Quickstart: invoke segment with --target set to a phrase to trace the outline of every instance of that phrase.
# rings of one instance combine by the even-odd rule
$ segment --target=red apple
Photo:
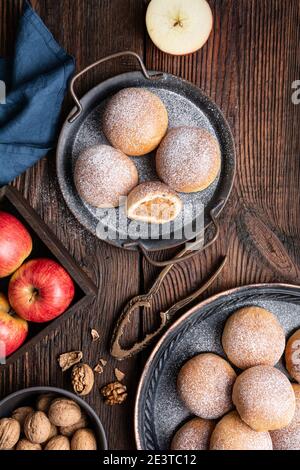
[[[49,259],[35,259],[27,262],[16,271],[10,280],[8,293],[10,304],[20,317],[28,321],[40,323],[52,320],[62,314],[68,307],[72,301],[75,291],[74,284],[71,278],[64,268],[54,261]]]
[[[24,226],[17,218],[10,214],[2,211],[0,211],[0,278],[2,278],[10,275],[19,268],[32,251],[32,240],[30,235]]]
[[[28,332],[28,323],[24,320],[19,317],[13,312],[12,312],[9,304],[5,296],[0,293],[0,358],[7,357],[17,350],[24,342],[27,336]]]

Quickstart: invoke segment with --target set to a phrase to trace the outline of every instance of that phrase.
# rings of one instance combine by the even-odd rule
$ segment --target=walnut
[[[88,419],[85,413],[82,413],[81,419],[76,423],[75,424],[70,426],[60,427],[59,432],[64,436],[70,437],[79,429],[86,428],[88,425]]]
[[[20,439],[16,447],[16,450],[19,451],[35,451],[42,450],[42,448],[40,444],[37,444],[33,443],[26,439]]]
[[[56,451],[65,451],[70,450],[70,443],[68,438],[64,436],[58,436],[60,435],[53,437],[47,444],[44,449],[44,450],[49,451],[53,450]]]
[[[37,399],[36,403],[36,407],[38,411],[42,411],[46,413],[48,412],[50,405],[53,400],[55,396],[54,394],[50,393],[46,394],[44,394],[39,396]]]
[[[58,435],[58,431],[57,427],[53,424],[51,422],[51,427],[49,436],[48,437],[47,442],[54,437]]]
[[[33,443],[40,444],[46,442],[50,434],[51,428],[51,424],[45,413],[41,411],[37,411],[28,415],[25,420],[24,427],[24,432],[27,439]]]
[[[83,353],[80,351],[72,351],[60,355],[58,359],[59,365],[62,369],[63,373],[64,372],[73,366],[81,361],[83,357]]]
[[[92,450],[97,450],[97,445],[95,436],[92,430],[86,428],[84,429],[80,429],[75,432],[72,438],[71,443],[71,450],[81,450],[85,451]]]
[[[84,396],[90,393],[94,385],[94,374],[90,366],[86,364],[78,364],[73,367],[72,374],[72,384],[75,392],[79,395]]]
[[[20,425],[22,429],[25,421],[25,420],[29,413],[31,413],[34,411],[33,408],[28,406],[23,406],[25,407],[20,407],[14,410],[12,414],[12,418],[17,420],[20,424]]]
[[[10,418],[2,418],[0,421],[0,450],[9,450],[13,448],[18,441],[20,436],[21,429],[20,424],[16,419]]]
[[[48,415],[51,422],[53,425],[61,427],[67,426],[71,426],[78,422],[81,418],[81,409],[77,403],[72,400],[65,398],[58,398],[53,401],[49,409]]]
[[[105,404],[110,405],[115,405],[123,403],[126,399],[128,394],[127,393],[127,387],[119,382],[114,382],[109,384],[101,389],[101,394],[106,398],[105,403]]]

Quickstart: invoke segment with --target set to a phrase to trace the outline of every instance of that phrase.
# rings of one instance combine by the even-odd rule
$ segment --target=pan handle
[[[218,239],[220,232],[220,228],[217,219],[217,215],[220,211],[225,202],[222,198],[217,205],[210,211],[210,215],[212,223],[215,229],[215,233],[212,239],[205,245],[201,245],[203,239],[197,239],[193,242],[188,243],[185,249],[173,258],[169,260],[159,261],[154,260],[150,257],[148,252],[146,248],[140,243],[133,242],[123,245],[124,248],[128,248],[131,246],[138,246],[148,263],[155,267],[166,267],[175,265],[188,260],[193,257],[197,254],[205,250],[213,244]]]
[[[70,84],[70,92],[76,104],[77,109],[68,119],[68,123],[73,123],[80,115],[82,113],[83,107],[74,90],[74,86],[76,81],[83,75],[92,69],[101,64],[108,61],[124,56],[131,56],[136,58],[145,77],[150,80],[151,80],[163,77],[163,72],[152,73],[154,74],[149,74],[140,56],[136,53],[132,51],[125,51],[112,54],[99,60],[87,67],[76,75],[73,78]]]

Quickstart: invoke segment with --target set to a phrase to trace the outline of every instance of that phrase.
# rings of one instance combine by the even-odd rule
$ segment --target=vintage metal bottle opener
[[[228,257],[226,255],[217,269],[203,285],[196,291],[189,296],[181,300],[172,306],[165,312],[160,312],[161,323],[159,327],[152,333],[147,334],[144,339],[139,342],[136,342],[130,349],[124,349],[120,343],[121,339],[124,334],[126,326],[130,323],[133,312],[140,307],[150,308],[154,297],[159,290],[166,276],[174,265],[169,265],[164,268],[147,294],[137,296],[130,300],[124,309],[117,323],[113,334],[111,346],[111,355],[118,360],[123,360],[133,356],[141,351],[149,345],[171,322],[175,314],[181,309],[186,306],[200,296],[215,280],[224,268]],[[187,251],[191,250],[191,246],[187,249],[186,247],[178,256],[179,257],[184,255]]]

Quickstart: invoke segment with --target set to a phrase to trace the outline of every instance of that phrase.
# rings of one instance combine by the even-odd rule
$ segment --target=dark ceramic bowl
[[[43,386],[39,387],[34,387],[21,390],[9,395],[0,402],[0,418],[9,417],[15,409],[21,406],[29,406],[33,405],[38,395],[49,393],[53,393],[53,394],[74,400],[85,412],[90,420],[91,426],[96,435],[98,450],[107,450],[107,441],[104,429],[99,418],[93,409],[83,400],[74,394],[65,390],[58,388]]]

